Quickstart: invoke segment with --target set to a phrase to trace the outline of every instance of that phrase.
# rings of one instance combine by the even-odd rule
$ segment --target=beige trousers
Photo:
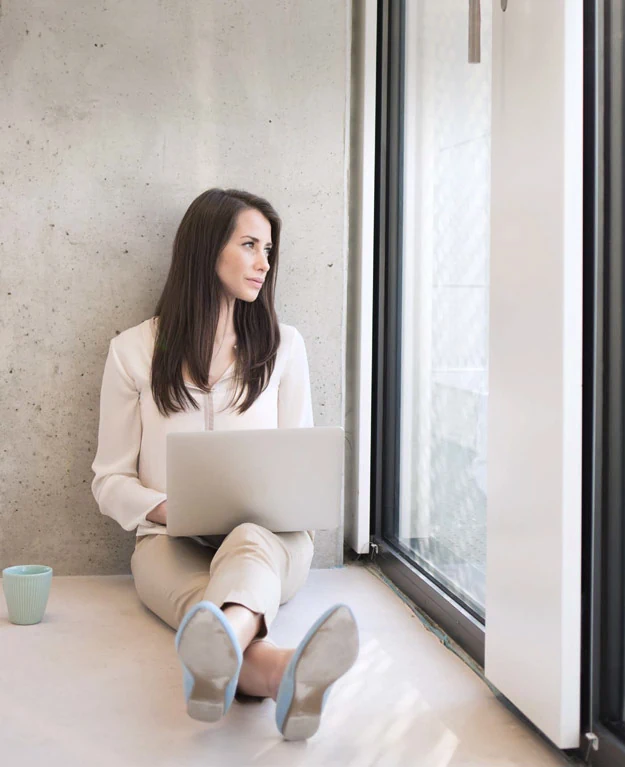
[[[306,582],[314,552],[314,532],[274,533],[254,523],[244,523],[233,529],[216,550],[204,546],[192,538],[153,534],[138,537],[131,561],[131,568],[138,597],[146,607],[173,628],[177,629],[188,610],[199,601],[208,600],[220,607],[225,603],[238,603],[263,616],[258,638],[266,637],[280,606],[291,599]]]

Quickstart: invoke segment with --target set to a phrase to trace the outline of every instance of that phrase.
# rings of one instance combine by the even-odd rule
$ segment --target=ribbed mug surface
[[[2,571],[3,579],[3,590],[10,622],[21,625],[31,625],[40,622],[44,615],[48,600],[53,572],[52,568],[44,565],[18,565],[6,568]]]

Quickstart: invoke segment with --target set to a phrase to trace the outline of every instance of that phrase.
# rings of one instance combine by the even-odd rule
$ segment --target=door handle
[[[469,0],[469,23],[468,46],[468,63],[481,63],[481,0]]]

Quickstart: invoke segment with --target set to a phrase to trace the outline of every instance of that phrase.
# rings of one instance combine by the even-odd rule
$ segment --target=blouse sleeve
[[[114,346],[114,338],[110,343],[102,380],[100,403],[100,414],[97,451],[91,468],[95,475],[91,485],[92,491],[101,513],[116,520],[125,531],[135,530],[139,524],[150,524],[146,519],[147,514],[167,498],[166,494],[144,486],[138,478],[138,458],[140,450],[142,427],[138,392],[132,379],[123,368]]]
[[[304,340],[299,331],[295,329],[288,360],[280,380],[278,394],[278,428],[301,428],[314,426],[309,368]]]
[[[301,428],[314,426],[309,368],[304,340],[300,333],[295,329],[290,352],[285,368],[280,380],[278,395],[278,428]],[[312,530],[307,531],[314,546],[316,532]]]

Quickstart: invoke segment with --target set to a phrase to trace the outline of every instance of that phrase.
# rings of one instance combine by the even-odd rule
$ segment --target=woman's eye
[[[266,251],[265,249],[265,254],[268,259],[271,257],[272,251],[271,249],[267,249]],[[244,247],[245,246],[251,245],[253,248],[254,244],[254,243],[250,241],[251,242],[244,243]]]

